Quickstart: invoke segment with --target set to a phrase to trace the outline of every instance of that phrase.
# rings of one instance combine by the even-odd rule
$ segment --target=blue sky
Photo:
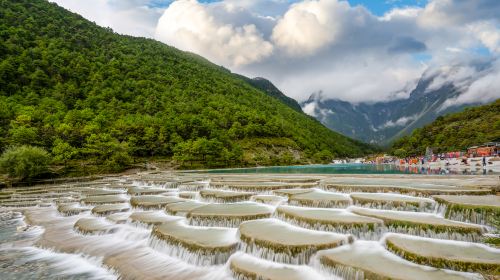
[[[442,75],[440,82],[457,82],[462,87],[470,89],[459,102],[482,100],[486,101],[500,98],[500,0],[348,0],[349,6],[342,0],[200,0],[194,1],[148,0],[50,0],[57,3],[101,25],[109,27],[121,34],[153,38],[179,49],[196,53],[235,72],[252,77],[260,76],[270,80],[289,96],[301,101],[307,99],[312,93],[322,92],[324,98],[331,98],[354,102],[373,102],[391,100],[397,92],[399,98],[404,98],[423,74]],[[475,66],[485,62],[492,67],[486,71],[481,70]],[[363,5],[370,13],[354,8]],[[208,2],[217,2],[217,5],[207,5]],[[466,81],[475,83],[466,86]]]
[[[369,10],[376,15],[381,16],[388,11],[394,8],[402,8],[412,6],[424,7],[428,0],[347,0],[352,6],[361,5],[365,7]],[[152,0],[152,6],[161,7],[167,6],[173,1],[165,0]],[[199,2],[206,3],[217,2],[221,0],[199,0]],[[289,2],[294,2],[294,0],[289,0]]]
[[[425,0],[347,0],[352,6],[357,5],[361,5],[365,7],[370,10],[373,14],[381,16],[386,12],[394,8],[402,8],[410,6],[416,6],[423,7],[428,2]]]

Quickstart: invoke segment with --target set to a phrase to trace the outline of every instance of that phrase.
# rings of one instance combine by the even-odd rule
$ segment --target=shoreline
[[[372,177],[397,177],[438,178],[442,177],[447,178],[457,177],[461,178],[482,177],[496,177],[500,179],[500,161],[495,161],[494,169],[489,169],[485,174],[481,174],[482,166],[476,168],[465,165],[454,164],[446,166],[445,161],[421,164],[403,165],[396,163],[370,164],[357,163],[337,164],[311,164],[305,165],[275,166],[244,167],[203,169],[187,169],[157,168],[149,169],[134,167],[121,172],[94,174],[86,176],[76,176],[58,177],[29,181],[31,182],[10,180],[0,181],[0,189],[12,187],[26,187],[38,185],[49,185],[62,183],[83,182],[97,180],[108,177],[117,177],[130,174],[139,173],[149,174],[160,173],[195,173],[232,175],[245,174],[260,174],[264,175],[273,174],[285,174],[301,176],[308,175],[333,175],[339,177],[361,177],[365,176]],[[331,169],[332,172],[316,172],[306,169],[317,169],[324,168]],[[354,169],[347,172],[337,173],[333,171],[348,169],[351,167]],[[432,173],[418,173],[423,169],[433,171]],[[288,168],[294,172],[286,172]],[[376,169],[381,167],[382,171]],[[411,170],[417,170],[412,173]],[[439,170],[443,172],[434,172]]]

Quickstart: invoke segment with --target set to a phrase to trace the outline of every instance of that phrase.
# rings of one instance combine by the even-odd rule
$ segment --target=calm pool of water
[[[438,169],[434,169],[415,167],[401,167],[390,164],[327,164],[325,165],[312,165],[290,166],[257,167],[253,168],[218,169],[213,169],[206,171],[209,173],[276,173],[319,174],[421,174],[432,175],[430,174],[443,175],[450,174],[471,175],[484,174],[482,169],[473,170],[465,169],[467,170]],[[487,174],[497,174],[488,170]]]

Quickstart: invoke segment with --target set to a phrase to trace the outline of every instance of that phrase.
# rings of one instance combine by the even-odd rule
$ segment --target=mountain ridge
[[[302,109],[299,103],[294,99],[285,95],[282,91],[277,88],[273,83],[266,79],[262,77],[249,78],[238,74],[234,74],[243,79],[251,85],[256,88],[265,92],[270,96],[279,100],[283,103],[297,111],[303,113]]]
[[[380,145],[387,146],[396,139],[409,134],[415,129],[423,126],[431,122],[441,115],[461,111],[467,107],[481,105],[477,103],[472,103],[446,106],[446,102],[457,97],[463,92],[452,83],[443,83],[435,88],[432,84],[437,75],[424,74],[406,98],[389,101],[370,103],[352,103],[340,100],[323,98],[321,94],[315,93],[311,95],[309,99],[300,104],[304,111],[314,116],[330,129],[359,140]]]
[[[333,156],[358,156],[372,151],[372,147],[329,130],[313,118],[287,105],[278,94],[274,96],[244,80],[240,76],[197,55],[181,51],[154,40],[115,34],[111,29],[101,27],[52,3],[42,0],[21,0],[16,2],[4,1],[0,3],[0,145],[1,150],[13,145],[32,145],[42,147],[51,153],[56,164],[79,166],[92,165],[103,171],[157,158],[173,159],[182,165],[194,168],[198,166],[226,166],[292,164],[329,161]]]

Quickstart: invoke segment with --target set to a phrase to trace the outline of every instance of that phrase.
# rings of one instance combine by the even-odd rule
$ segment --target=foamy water
[[[304,205],[293,209],[320,209],[319,214],[304,215],[299,218],[276,213],[276,206],[289,205],[288,199],[293,198],[293,194],[272,204],[240,202],[224,203],[224,199],[211,201],[200,197],[199,190],[219,186],[228,190],[232,184],[254,186],[256,196],[274,194],[276,182],[283,185],[283,189],[300,188],[300,177],[293,176],[294,183],[286,184],[287,176],[217,176],[218,183],[211,187],[209,175],[160,173],[114,178],[101,182],[69,185],[49,186],[33,189],[15,189],[6,193],[14,192],[8,202],[28,201],[39,206],[3,207],[0,199],[0,279],[217,279],[245,279],[257,276],[272,279],[357,279],[363,275],[363,269],[347,263],[330,268],[318,259],[327,248],[311,248],[318,233],[352,234],[358,240],[369,240],[360,247],[368,247],[372,244],[379,244],[377,249],[396,263],[401,262],[403,270],[409,262],[383,248],[384,233],[392,232],[448,240],[458,240],[468,242],[481,242],[481,236],[463,234],[453,229],[437,232],[433,229],[416,225],[392,225],[367,216],[361,216],[366,220],[376,220],[384,224],[374,226],[349,224],[344,217],[361,217],[353,212],[357,209],[386,209],[377,211],[389,211],[392,219],[402,219],[404,224],[405,210],[442,217],[446,211],[446,206],[432,202],[430,207],[403,207],[399,204],[391,208],[391,202],[366,204],[361,208],[350,199],[347,205],[335,205],[323,204],[323,193],[328,200],[336,196],[349,198],[349,194],[316,189],[314,195],[305,196],[315,208]],[[135,215],[139,220],[130,220],[129,215],[145,210],[131,207],[127,211],[114,214],[95,215],[90,211],[58,212],[65,203],[92,208],[98,206],[81,201],[89,194],[100,194],[86,201],[114,201],[115,197],[128,204],[131,197],[126,191],[133,186],[134,197],[140,196],[140,188],[164,189],[165,193],[154,194],[167,197],[178,197],[178,190],[194,192],[191,197],[182,201],[195,202],[202,200],[212,206],[194,210],[208,204],[201,204],[175,218],[168,214],[164,206],[147,210],[148,216]],[[254,233],[251,243],[239,239],[239,225],[248,220],[270,218],[276,219],[274,224],[284,224],[289,234],[276,234],[271,227],[263,223]],[[315,215],[327,216],[323,209],[332,209],[344,223],[335,225],[335,219],[330,219],[327,225],[320,219],[314,220]],[[184,226],[167,228],[166,236],[152,234],[155,228],[167,223],[176,223],[180,221]],[[316,185],[322,188],[328,185],[320,182],[330,179],[323,175],[317,177]],[[426,271],[430,267],[414,264],[411,269]],[[486,213],[479,212],[480,218],[469,222],[483,223]],[[211,228],[223,230],[225,234],[211,235]],[[83,219],[91,219],[76,228],[74,224]],[[463,278],[461,272],[444,274]],[[256,209],[265,213],[256,212],[247,205],[259,205]],[[461,215],[451,217],[459,221],[465,220]],[[490,227],[486,233],[490,235],[497,229]],[[347,246],[339,244],[339,250],[349,250]],[[311,174],[304,179],[310,187]],[[175,199],[168,199],[169,203],[183,203]],[[232,241],[237,243],[235,247],[226,248]],[[300,236],[291,243],[289,237]],[[197,215],[195,220],[190,215],[191,211]],[[479,274],[469,274],[478,279]],[[417,183],[412,179],[412,187]],[[401,198],[412,199],[407,195]],[[195,234],[195,228],[201,232]]]

